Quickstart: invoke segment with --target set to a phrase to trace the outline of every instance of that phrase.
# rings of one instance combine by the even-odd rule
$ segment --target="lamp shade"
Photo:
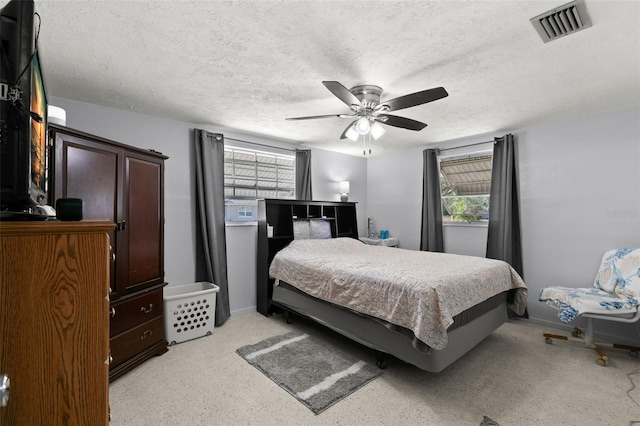
[[[351,125],[347,131],[346,130],[345,136],[354,142],[357,141],[359,134],[355,129],[355,125]]]
[[[366,117],[362,117],[356,122],[355,127],[355,129],[358,134],[363,135],[367,134],[370,130],[370,125],[369,121]]]
[[[385,130],[382,125],[377,122],[374,121],[371,126],[371,134],[376,141],[379,137],[381,137],[385,132]]]
[[[348,194],[350,190],[350,182],[348,181],[343,181],[339,182],[339,193],[344,194]]]
[[[66,125],[66,111],[59,107],[51,105],[47,105],[47,117],[49,122],[57,124],[64,126]]]

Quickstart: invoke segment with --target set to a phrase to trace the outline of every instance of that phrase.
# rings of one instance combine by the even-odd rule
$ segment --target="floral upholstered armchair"
[[[580,316],[587,318],[587,331],[586,336],[579,328],[575,327],[572,336],[577,337],[586,337],[585,341],[589,345],[597,352],[600,358],[596,360],[599,365],[606,365],[607,357],[593,341],[593,319],[607,320],[621,322],[634,322],[640,320],[640,249],[625,248],[607,251],[603,256],[600,267],[592,287],[586,288],[551,287],[543,288],[538,299],[558,309],[558,316],[565,324]],[[629,349],[632,356],[638,356],[639,347],[617,344],[612,345],[617,348]],[[566,340],[566,336],[544,333],[547,343],[552,343],[552,338]]]

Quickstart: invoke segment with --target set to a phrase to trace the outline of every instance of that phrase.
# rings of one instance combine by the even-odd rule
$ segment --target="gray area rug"
[[[381,371],[376,367],[369,364],[310,335],[296,331],[266,339],[258,343],[241,347],[236,352],[251,364],[317,414],[344,398],[380,375]]]

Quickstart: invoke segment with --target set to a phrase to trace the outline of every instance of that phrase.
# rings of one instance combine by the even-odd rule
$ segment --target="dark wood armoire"
[[[164,161],[169,158],[153,150],[144,150],[69,128],[52,125],[49,132],[53,148],[51,206],[60,198],[78,198],[83,200],[83,218],[103,218],[114,222],[117,226],[109,234],[111,244],[110,281],[110,349],[111,356],[109,378],[113,380],[149,358],[167,352],[167,342],[165,338],[163,310],[164,264]]]

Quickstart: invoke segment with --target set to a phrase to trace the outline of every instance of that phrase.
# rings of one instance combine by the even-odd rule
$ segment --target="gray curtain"
[[[311,171],[311,150],[302,150],[296,149],[295,164],[296,171],[295,184],[296,200],[312,200]]]
[[[519,203],[515,140],[513,134],[508,134],[500,138],[495,138],[491,182],[488,232],[486,257],[506,261],[523,277]],[[515,312],[509,311],[509,316],[516,316]],[[523,317],[528,318],[526,309]],[[514,294],[510,294],[511,299]]]
[[[216,284],[220,289],[217,295],[215,314],[215,325],[222,325],[230,316],[227,273],[226,241],[225,226],[224,167],[224,139],[222,134],[216,134],[195,128],[196,189],[196,231],[197,235],[196,252],[196,281],[207,281]]]
[[[420,249],[424,251],[444,252],[442,215],[440,182],[440,174],[438,160],[439,150],[435,149],[426,149],[423,153],[423,198]]]

